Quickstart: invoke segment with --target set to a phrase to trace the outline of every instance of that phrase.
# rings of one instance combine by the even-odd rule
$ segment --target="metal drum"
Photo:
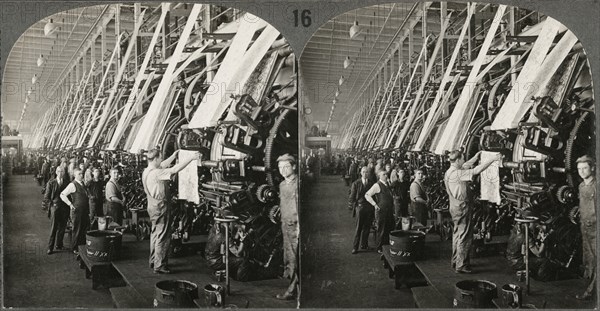
[[[419,231],[411,230],[406,231],[402,230],[391,231],[390,236],[390,250],[392,257],[393,257],[401,261],[409,262],[422,259],[423,258],[425,238],[425,233]]]
[[[91,261],[104,262],[115,260],[117,252],[120,248],[122,243],[122,233],[117,231],[98,230],[86,232],[86,254]]]

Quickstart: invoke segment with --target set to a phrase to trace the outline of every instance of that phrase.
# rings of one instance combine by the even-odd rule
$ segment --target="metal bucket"
[[[86,254],[90,260],[101,262],[112,261],[116,256],[118,250],[121,246],[122,242],[122,233],[117,231],[94,230],[86,232]]]
[[[425,238],[425,233],[418,231],[411,231],[397,230],[392,232],[389,234],[390,242],[390,251],[392,256],[399,260],[408,262],[421,259],[423,258]]]
[[[184,280],[167,280],[163,281],[160,281],[155,284],[154,307],[169,308],[197,308],[193,300],[199,298],[198,293],[198,286],[194,283]]]
[[[210,308],[211,307],[222,307],[224,304],[224,289],[222,286],[214,284],[209,284],[204,287],[205,302],[205,306]]]
[[[454,308],[492,308],[494,307],[492,299],[497,298],[497,285],[491,282],[483,280],[465,280],[455,283],[455,293],[453,303]]]
[[[407,231],[412,229],[412,226],[414,222],[415,218],[411,216],[412,217],[402,217],[401,220],[401,226],[403,231]]]
[[[100,216],[97,218],[98,226],[98,230],[106,230],[109,223],[112,218],[113,217],[107,216]]]
[[[514,308],[521,308],[523,300],[522,295],[522,289],[520,286],[513,284],[504,284],[501,289],[502,297],[504,301],[509,307]]]

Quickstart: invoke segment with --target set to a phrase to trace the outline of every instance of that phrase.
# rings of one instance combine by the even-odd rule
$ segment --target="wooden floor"
[[[199,255],[194,253],[182,255],[181,257],[169,258],[169,267],[173,273],[167,275],[159,274],[154,274],[148,265],[149,241],[124,241],[122,251],[118,260],[113,261],[113,265],[123,277],[128,286],[143,298],[143,304],[135,307],[140,308],[151,308],[153,304],[156,283],[163,280],[186,280],[198,284],[200,299],[205,299],[202,295],[202,288],[209,283],[225,285],[215,281],[212,277],[212,271],[205,263],[204,259]],[[238,282],[231,279],[231,299],[225,301],[226,305],[235,301],[248,301],[248,308],[296,308],[296,301],[282,301],[275,298],[276,294],[283,293],[289,284],[289,280],[283,279],[272,279],[268,280],[245,282]]]
[[[429,234],[426,243],[426,259],[414,263],[420,269],[429,284],[439,291],[450,302],[454,296],[454,286],[458,281],[471,279],[480,280],[485,280],[495,283],[499,289],[505,284],[511,283],[519,285],[523,288],[523,299],[525,304],[532,304],[540,309],[545,303],[545,308],[558,309],[566,308],[571,309],[588,309],[594,307],[595,301],[581,301],[574,298],[576,294],[583,292],[590,280],[576,279],[548,282],[530,281],[530,294],[525,293],[525,282],[518,282],[515,273],[509,265],[506,259],[498,255],[470,259],[474,274],[456,274],[450,266],[451,250],[451,241],[440,242],[436,234]],[[447,308],[453,308],[450,304]]]

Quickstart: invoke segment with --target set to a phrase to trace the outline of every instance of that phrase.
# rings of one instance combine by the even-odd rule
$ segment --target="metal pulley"
[[[263,184],[258,187],[258,188],[256,192],[257,197],[260,202],[265,203],[273,201],[277,198],[277,192],[274,188],[267,184]]]

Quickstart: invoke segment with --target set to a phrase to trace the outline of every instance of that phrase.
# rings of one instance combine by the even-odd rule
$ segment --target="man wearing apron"
[[[389,233],[393,230],[395,225],[394,218],[394,212],[393,197],[388,180],[388,176],[386,170],[380,170],[378,173],[379,180],[365,193],[365,198],[369,203],[375,207],[375,210],[378,215],[377,220],[377,249],[378,253],[382,253],[382,245],[389,245]],[[376,201],[372,196],[376,196]]]
[[[279,172],[285,179],[279,184],[280,210],[280,215],[283,238],[284,264],[284,273],[283,277],[292,279],[285,293],[276,295],[276,299],[287,300],[292,300],[297,293],[298,281],[298,237],[299,233],[298,218],[298,179],[295,172],[296,168],[296,162],[294,157],[288,154],[284,154],[277,159]]]
[[[479,152],[469,161],[465,162],[461,151],[456,150],[449,153],[450,168],[445,172],[444,181],[449,198],[449,210],[454,225],[452,243],[452,254],[451,265],[456,273],[472,273],[469,260],[469,255],[473,238],[472,233],[471,212],[472,214],[471,201],[472,199],[467,192],[468,182],[472,180],[473,176],[478,175],[487,168],[494,162],[502,160],[502,155],[498,153],[496,158],[480,164],[474,168],[471,167],[479,160],[481,152]]]
[[[167,160],[163,161],[159,149],[152,149],[147,154],[148,166],[144,171],[142,175],[142,180],[148,203],[148,213],[151,221],[150,254],[149,264],[154,273],[165,274],[171,273],[167,265],[167,256],[170,244],[171,235],[169,203],[171,199],[169,191],[169,183],[171,176],[177,173],[183,169],[194,160],[200,161],[200,153],[183,161],[172,167],[168,168],[176,157],[179,151],[175,151]]]
[[[577,159],[577,169],[580,176],[583,180],[579,186],[579,202],[580,226],[582,237],[583,263],[585,267],[584,278],[588,278],[592,280],[583,294],[576,295],[577,299],[585,300],[590,299],[595,292],[596,276],[595,268],[597,263],[596,256],[596,226],[595,203],[596,190],[595,185],[595,166],[594,159],[586,155]]]
[[[83,183],[83,171],[78,168],[74,168],[73,175],[74,180],[61,192],[60,197],[71,209],[72,213],[72,235],[71,246],[73,253],[78,254],[78,245],[85,245],[86,241],[86,234],[90,227],[89,214],[89,199],[86,188]],[[71,196],[72,202],[69,200],[68,196]]]

